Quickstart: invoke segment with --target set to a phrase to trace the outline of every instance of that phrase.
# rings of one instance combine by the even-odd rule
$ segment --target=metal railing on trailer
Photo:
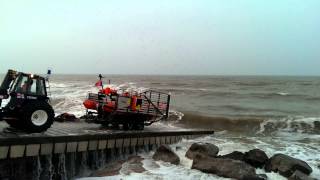
[[[149,90],[141,93],[135,92],[131,92],[130,95],[114,95],[108,96],[104,94],[100,93],[99,94],[89,93],[88,99],[93,100],[101,105],[105,104],[107,102],[114,102],[114,113],[129,113],[142,114],[151,116],[156,117],[161,117],[161,119],[168,118],[169,113],[170,101],[170,94],[161,92],[154,90]],[[135,98],[136,102],[132,102],[134,96]],[[134,109],[132,103],[134,103]]]
[[[121,112],[139,113],[158,117],[160,116],[166,118],[167,118],[169,114],[170,98],[170,94],[157,91],[153,90],[149,90],[141,93],[137,93],[133,95],[129,96],[119,95],[117,98],[117,106],[116,111]],[[133,96],[137,96],[136,105],[135,103],[136,108],[134,109],[130,106],[132,99]]]

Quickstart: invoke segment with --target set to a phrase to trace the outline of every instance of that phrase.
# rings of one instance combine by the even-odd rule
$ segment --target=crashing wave
[[[265,117],[244,117],[240,118],[220,117],[213,117],[200,115],[192,113],[185,113],[183,117],[177,125],[185,126],[192,128],[202,128],[213,129],[217,131],[222,131],[226,130],[230,132],[244,132],[248,134],[259,134],[263,135],[270,134],[276,132],[292,132],[314,134],[320,134],[320,117]]]

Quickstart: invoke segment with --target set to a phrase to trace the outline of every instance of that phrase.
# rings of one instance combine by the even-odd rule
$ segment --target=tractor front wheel
[[[22,128],[28,132],[37,133],[45,131],[49,128],[50,128],[54,121],[54,111],[52,107],[46,102],[38,101],[39,102],[30,103],[23,107],[22,112],[21,122]]]

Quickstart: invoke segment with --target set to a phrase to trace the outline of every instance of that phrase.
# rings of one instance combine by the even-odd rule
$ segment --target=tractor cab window
[[[22,93],[26,93],[27,92],[28,84],[28,76],[22,76],[20,80],[18,80],[16,87],[16,92]]]
[[[9,92],[13,92],[15,89],[14,88],[16,87],[18,80],[18,78],[16,78],[11,82]]]
[[[30,79],[30,88],[29,93],[33,95],[38,95],[43,96],[45,95],[45,91],[44,87],[45,89],[44,81],[41,79],[37,78],[34,78]]]
[[[14,92],[26,94],[41,96],[46,96],[46,91],[45,80],[42,78],[38,76],[34,76],[26,75],[22,74],[13,82],[12,87],[10,90],[10,92]]]
[[[46,94],[45,87],[46,89],[45,84],[45,83],[43,79],[38,79],[37,84],[38,84],[37,88],[38,94],[39,95],[45,96]]]
[[[30,89],[29,93],[32,94],[37,94],[37,82],[36,84],[37,80],[35,79],[30,79]]]

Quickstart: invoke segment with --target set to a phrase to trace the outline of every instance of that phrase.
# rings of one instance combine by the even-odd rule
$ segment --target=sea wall
[[[30,180],[67,179],[72,179],[76,177],[82,177],[90,175],[92,171],[105,167],[112,161],[122,159],[126,159],[129,155],[136,154],[140,151],[150,151],[162,144],[169,144],[176,143],[184,138],[188,139],[198,137],[204,135],[214,133],[211,131],[180,131],[176,132],[162,132],[144,133],[140,132],[124,134],[108,135],[107,134],[81,137],[66,138],[63,142],[63,138],[43,139],[35,137],[20,140],[16,139],[0,141],[0,179],[26,179]]]

